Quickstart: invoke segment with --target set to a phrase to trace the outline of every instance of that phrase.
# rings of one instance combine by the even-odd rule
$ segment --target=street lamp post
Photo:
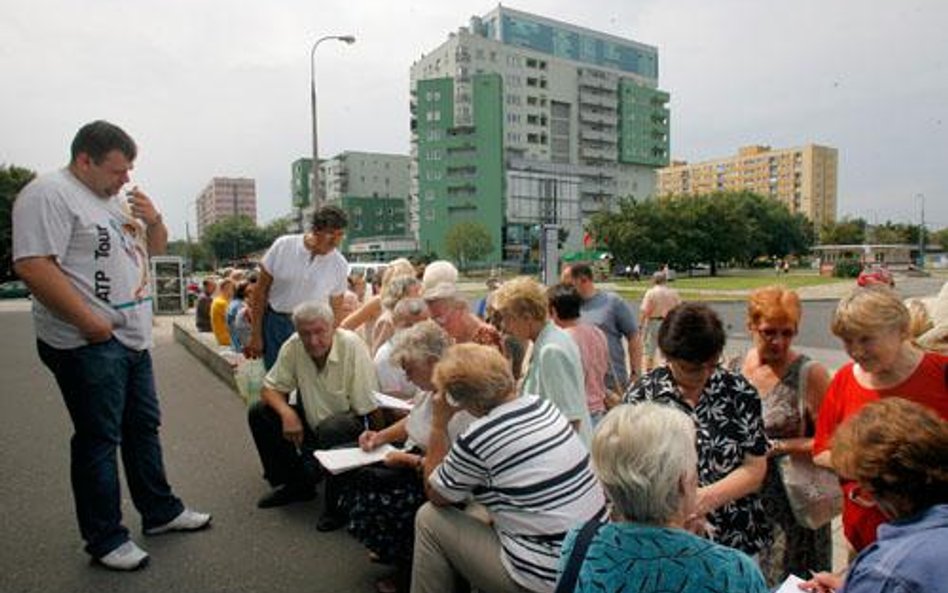
[[[314,61],[316,50],[320,43],[327,40],[338,40],[350,45],[356,41],[354,35],[332,35],[319,38],[312,46],[310,54],[311,94],[312,141],[312,172],[311,199],[314,208],[318,207],[320,198],[318,193],[319,177],[318,142],[317,110]]]
[[[915,198],[920,198],[921,205],[920,212],[919,244],[919,269],[923,269],[925,264],[925,234],[926,230],[925,223],[925,198],[924,194],[917,194]]]

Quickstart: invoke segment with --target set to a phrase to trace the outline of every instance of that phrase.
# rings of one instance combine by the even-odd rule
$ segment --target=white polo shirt
[[[291,313],[296,306],[306,301],[317,300],[327,301],[332,296],[342,296],[347,289],[348,261],[335,249],[324,255],[314,255],[304,246],[304,234],[292,234],[278,238],[263,257],[261,265],[273,278],[269,293],[269,306],[276,311],[282,313]]]

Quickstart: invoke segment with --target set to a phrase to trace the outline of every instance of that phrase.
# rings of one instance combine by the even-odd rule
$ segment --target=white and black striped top
[[[562,540],[568,530],[594,517],[605,518],[605,500],[603,492],[591,469],[588,452],[568,422],[552,402],[533,395],[525,395],[492,409],[489,414],[477,420],[456,440],[442,463],[430,476],[431,485],[446,499],[457,502],[472,498],[489,508],[503,548],[501,560],[511,577],[524,587],[537,592],[554,591]]]

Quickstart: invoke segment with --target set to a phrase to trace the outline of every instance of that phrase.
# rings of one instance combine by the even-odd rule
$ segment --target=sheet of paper
[[[333,474],[343,473],[359,467],[382,461],[388,453],[397,450],[388,443],[370,452],[366,452],[358,447],[333,449],[329,450],[317,450],[313,453],[318,462],[328,471]]]
[[[772,593],[801,593],[802,591],[798,585],[806,580],[794,575],[790,574],[784,582]]]
[[[414,404],[408,400],[403,400],[377,391],[373,391],[373,395],[379,407],[401,410],[410,411]]]

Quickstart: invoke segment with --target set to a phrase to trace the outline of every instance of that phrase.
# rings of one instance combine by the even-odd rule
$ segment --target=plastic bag
[[[244,361],[237,369],[235,376],[235,380],[239,394],[246,403],[249,406],[259,400],[264,378],[266,374],[262,359],[250,359]]]

